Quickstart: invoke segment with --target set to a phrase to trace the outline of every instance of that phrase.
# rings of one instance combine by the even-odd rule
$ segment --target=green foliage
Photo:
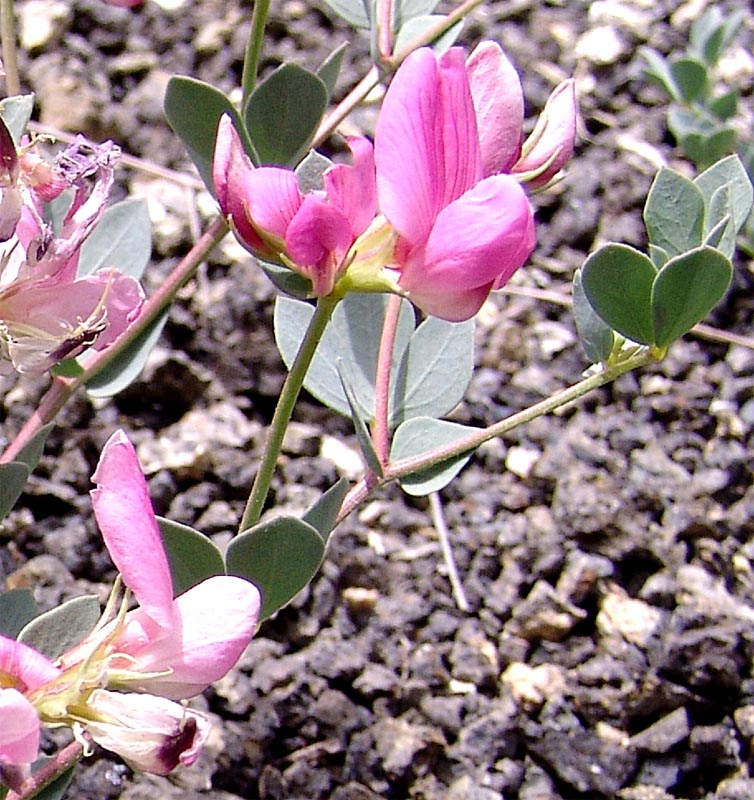
[[[26,464],[17,462],[13,462],[0,465],[0,519],[4,519],[8,515],[15,505],[23,490],[30,473],[30,470]]]
[[[354,423],[355,431],[361,452],[369,469],[379,477],[383,477],[383,471],[382,466],[373,446],[367,422],[362,415],[356,403],[354,394],[343,368],[343,362],[339,359],[336,363],[343,390],[348,402],[351,417]]]
[[[349,483],[347,479],[341,478],[316,501],[305,513],[302,518],[304,522],[316,529],[325,542],[335,525],[336,519],[349,488]]]
[[[592,363],[606,362],[613,350],[615,342],[615,336],[613,331],[594,310],[589,302],[583,289],[582,270],[578,269],[574,277],[572,297],[573,297],[573,313],[578,335],[587,356]]]
[[[392,0],[390,12],[392,23],[392,32],[395,36],[393,51],[397,52],[445,17],[433,14],[440,0]],[[370,41],[375,42],[377,38],[378,17],[375,0],[324,0],[332,11],[369,36]],[[441,52],[449,48],[458,36],[463,24],[463,19],[434,42],[435,48]]]
[[[594,312],[604,325],[636,343],[662,351],[705,317],[724,295],[731,281],[735,239],[751,210],[754,192],[740,160],[734,155],[716,163],[692,181],[668,169],[660,169],[650,190],[644,211],[651,257],[624,244],[608,244],[589,256],[576,279],[574,289],[574,311],[583,346],[593,361],[608,361],[612,355],[614,346],[607,333],[593,317]]]
[[[418,416],[443,417],[461,401],[470,380],[473,367],[473,322],[455,323],[429,318],[416,327],[412,308],[408,302],[402,301],[393,350],[389,404],[389,425],[395,427],[406,419]],[[362,419],[368,421],[374,417],[376,365],[387,300],[384,296],[353,293],[346,296],[336,309],[314,357],[304,385],[307,390],[326,405],[341,414],[351,417],[351,408],[340,381],[338,363],[353,393],[352,402]],[[284,361],[289,367],[294,359],[314,310],[309,304],[279,296],[276,302],[274,322],[276,341]]]
[[[203,534],[185,525],[161,517],[157,517],[171,572],[174,596],[178,596],[206,578],[224,574],[225,567],[222,555],[215,545]]]
[[[245,125],[261,164],[273,164],[293,167],[299,162],[309,147],[326,109],[329,99],[329,91],[323,80],[315,74],[293,64],[283,64],[256,87],[248,99],[243,114]]]
[[[230,115],[249,156],[255,163],[259,163],[240,117],[230,100],[219,90],[209,84],[192,78],[181,76],[173,76],[169,80],[164,100],[164,111],[169,124],[182,141],[208,189],[214,193],[212,174],[212,165],[216,135],[220,119],[225,112]]]
[[[34,618],[19,633],[18,640],[24,643],[53,660],[77,645],[94,629],[101,615],[99,600],[94,594],[74,598],[53,609]]]
[[[423,455],[442,446],[455,443],[469,436],[476,429],[456,423],[424,417],[418,417],[406,421],[397,428],[391,445],[390,463]],[[469,459],[470,452],[459,456],[455,456],[431,467],[403,477],[400,481],[401,487],[408,495],[423,496],[442,489],[454,479]]]
[[[34,95],[31,94],[7,97],[0,101],[0,115],[5,123],[16,145],[19,145],[22,137],[27,131],[28,125],[33,111],[34,101]]]
[[[285,605],[302,589],[307,586],[318,570],[324,556],[325,546],[323,538],[313,526],[298,518],[283,516],[257,525],[241,533],[229,544],[225,558],[228,573],[249,579],[259,588],[263,599],[260,621],[269,617]]]
[[[87,238],[81,248],[77,272],[79,276],[90,274],[101,268],[114,268],[137,279],[141,278],[151,258],[152,247],[151,224],[146,201],[141,199],[132,199],[117,203],[106,210],[97,226]]]
[[[0,594],[0,635],[15,639],[24,626],[37,616],[38,610],[32,592],[27,589],[13,589]]]
[[[159,339],[169,314],[169,308],[158,315],[119,357],[87,381],[87,392],[91,398],[105,398],[113,396],[123,390],[135,380],[141,372],[151,351]]]
[[[39,430],[20,451],[15,461],[5,464],[0,464],[0,520],[4,519],[14,507],[24,489],[27,479],[37,464],[43,452],[45,440],[54,426],[52,422],[38,429]]]
[[[703,169],[737,152],[750,179],[754,181],[754,159],[748,155],[754,152],[754,138],[751,133],[742,136],[734,123],[739,104],[739,90],[735,87],[718,87],[716,69],[722,56],[735,39],[747,16],[747,11],[738,10],[725,17],[717,5],[711,5],[691,26],[689,45],[683,55],[666,58],[655,51],[645,48],[641,49],[648,78],[662,87],[673,101],[667,113],[668,127],[686,156],[699,169]],[[742,232],[743,248],[754,256],[754,214],[735,229]],[[730,256],[731,237],[725,234],[725,250]]]

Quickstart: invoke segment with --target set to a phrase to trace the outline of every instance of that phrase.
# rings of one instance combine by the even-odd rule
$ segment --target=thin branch
[[[451,547],[449,531],[445,520],[443,508],[439,492],[432,492],[429,496],[430,511],[435,529],[437,533],[448,573],[448,577],[457,607],[464,612],[468,612],[470,608],[457,568]]]

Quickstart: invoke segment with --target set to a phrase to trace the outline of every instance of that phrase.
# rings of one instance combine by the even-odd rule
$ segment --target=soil
[[[664,800],[668,798],[754,799],[754,489],[754,349],[688,336],[659,365],[628,376],[563,411],[485,446],[441,497],[469,610],[458,609],[426,501],[413,499],[388,486],[335,531],[320,576],[286,609],[264,624],[235,671],[196,701],[215,719],[214,733],[199,763],[164,780],[136,774],[100,750],[81,764],[68,795],[79,800],[199,799],[466,800]],[[124,427],[139,447],[157,512],[200,529],[223,545],[237,523],[284,373],[271,334],[272,287],[243,251],[228,238],[183,292],[143,377],[110,403],[78,397],[63,411],[29,487],[5,524],[0,569],[9,586],[32,585],[43,609],[84,591],[105,594],[114,574],[95,527],[87,492],[99,449],[116,426]],[[532,114],[539,110],[555,81],[574,73],[578,79],[583,126],[568,180],[538,201],[538,249],[513,282],[519,293],[496,296],[479,316],[476,375],[454,419],[479,425],[492,422],[576,381],[586,366],[567,305],[532,296],[538,289],[568,297],[573,271],[596,244],[607,239],[643,245],[641,207],[659,162],[687,170],[665,129],[665,98],[642,78],[637,48],[645,43],[665,53],[684,48],[692,16],[705,2],[494,2],[474,13],[462,37],[467,45],[489,36],[500,41],[521,71]],[[131,12],[93,0],[18,0],[28,37],[45,18],[56,20],[51,32],[27,43],[20,62],[26,88],[35,90],[42,123],[119,141],[126,152],[187,174],[189,162],[161,117],[161,97],[169,74],[190,74],[230,90],[239,80],[250,2],[203,0],[166,10],[150,0]],[[304,396],[274,485],[272,506],[297,514],[337,479],[356,450],[351,424]],[[289,59],[313,68],[343,40],[351,43],[341,84],[343,95],[364,68],[368,46],[318,4],[289,0],[274,7],[263,70]],[[155,253],[145,284],[152,291],[213,213],[207,195],[139,170],[124,170],[120,190],[148,196],[155,228]],[[733,288],[709,321],[722,330],[748,335],[753,311],[751,263],[739,259]],[[2,411],[4,437],[17,431],[43,390],[45,380],[5,380]],[[751,115],[751,18],[740,33],[736,80]],[[375,114],[367,109],[349,122],[369,132]],[[53,750],[66,736],[54,730],[45,745]]]

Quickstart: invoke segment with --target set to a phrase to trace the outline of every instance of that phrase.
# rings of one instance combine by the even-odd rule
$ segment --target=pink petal
[[[475,109],[480,142],[482,163],[485,176],[509,171],[520,155],[524,109],[523,93],[519,77],[515,69],[497,43],[486,41],[480,43],[471,54],[466,63],[471,93]]]
[[[241,141],[228,114],[224,114],[220,119],[215,146],[213,162],[213,180],[216,197],[223,215],[230,218],[239,237],[250,250],[258,252],[266,250],[266,245],[249,221],[246,212],[246,180],[255,168],[246,154]]]
[[[122,430],[114,433],[106,443],[92,479],[98,486],[91,493],[95,516],[112,559],[127,586],[132,590],[144,613],[161,628],[170,628],[174,621],[172,577],[159,530],[152,508],[145,480],[134,449]]]
[[[377,212],[376,178],[373,146],[369,140],[363,137],[348,137],[346,141],[353,155],[353,165],[338,164],[329,169],[324,176],[324,185],[330,203],[341,210],[350,223],[354,238],[358,236],[369,226]]]
[[[135,280],[114,271],[104,271],[72,282],[59,282],[54,278],[44,278],[40,280],[19,280],[0,291],[0,318],[4,323],[9,353],[15,367],[21,373],[40,374],[62,360],[76,356],[91,345],[101,348],[113,341],[137,315],[143,301],[142,289]]]
[[[525,262],[534,246],[532,211],[526,195],[518,182],[507,175],[497,175],[483,180],[463,196],[440,213],[423,252],[417,252],[403,268],[399,282],[418,306],[441,318],[456,321],[472,316],[493,286],[505,281]],[[445,311],[441,304],[443,294],[448,302]]]
[[[557,86],[550,95],[534,130],[524,144],[523,155],[513,168],[513,172],[522,173],[539,169],[550,162],[545,171],[533,180],[528,182],[529,187],[536,188],[544,185],[562,169],[573,154],[575,142],[577,107],[575,93],[575,81],[567,80]]]
[[[260,167],[246,177],[244,202],[248,219],[263,236],[273,237],[281,241],[284,240],[289,224],[298,211],[303,200],[295,174],[292,170],[276,167]]]
[[[97,338],[93,346],[97,350],[104,349],[122,334],[138,316],[144,301],[144,295],[141,285],[134,278],[120,273],[115,269],[98,271],[95,275],[85,277],[75,283],[79,285],[84,282],[99,285],[103,291],[103,301],[106,313],[107,326]]]
[[[113,664],[117,668],[129,671],[128,686],[176,700],[195,696],[213,682],[224,676],[237,662],[256,630],[261,598],[255,586],[244,579],[228,576],[214,576],[194,586],[175,600],[173,626],[155,637],[154,628],[140,608],[129,613],[123,637],[114,642],[114,648],[133,657],[133,663]],[[132,674],[167,671],[172,671],[166,676],[140,679]]]
[[[40,736],[40,722],[36,711],[29,701],[17,690],[10,688],[4,689],[0,688],[0,763],[19,765],[24,764],[31,764],[38,756]]]
[[[33,690],[57,678],[60,674],[60,670],[46,657],[32,648],[22,643],[0,635],[0,686],[11,686],[23,691]]]
[[[322,198],[310,193],[305,197],[301,207],[289,226],[286,237],[286,252],[302,273],[312,281],[314,294],[318,296],[325,296],[331,292],[341,264],[354,239],[350,223],[341,210],[328,204]]]
[[[135,769],[158,775],[167,775],[179,764],[189,766],[196,761],[211,730],[209,720],[202,714],[160,697],[134,694],[123,694],[97,689],[91,695],[87,703],[93,719],[83,724],[85,730],[99,745],[119,755]]]
[[[442,208],[473,185],[482,174],[476,123],[462,52],[455,47],[444,55],[440,65],[431,49],[421,48],[407,58],[397,72],[386,94],[378,120],[375,139],[375,156],[380,207],[390,223],[402,237],[415,246],[426,241],[435,219]]]

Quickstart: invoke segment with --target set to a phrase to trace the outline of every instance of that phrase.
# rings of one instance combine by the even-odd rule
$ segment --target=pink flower
[[[201,692],[211,683],[224,676],[236,663],[255,632],[261,603],[260,593],[250,582],[234,576],[213,576],[193,587],[174,600],[170,570],[143,476],[134,449],[122,431],[117,431],[106,444],[93,479],[98,487],[91,492],[95,514],[109,552],[125,583],[132,591],[141,607],[127,614],[120,630],[117,621],[110,628],[117,631],[109,642],[109,682],[111,686],[128,687],[174,699],[188,698]]]
[[[46,657],[20,642],[0,635],[0,688],[0,723],[0,783],[5,783],[15,789],[28,777],[30,764],[38,757],[40,735],[40,720],[36,710],[26,695],[58,677],[61,672]]]
[[[378,194],[381,210],[398,235],[393,266],[399,273],[398,284],[424,312],[453,322],[473,317],[493,288],[501,287],[529,256],[534,246],[534,223],[529,201],[519,183],[507,174],[484,176],[481,143],[462,49],[452,48],[438,61],[432,51],[423,47],[406,58],[388,89],[378,121],[375,140]]]
[[[76,276],[80,248],[102,216],[114,177],[114,167],[119,151],[111,144],[94,148],[79,141],[60,156],[56,168],[56,178],[42,179],[40,165],[27,159],[27,167],[36,177],[35,186],[18,214],[13,230],[0,251],[0,356],[9,360],[18,372],[36,374],[42,373],[60,361],[77,355],[90,345],[99,350],[106,347],[137,317],[143,302],[143,293],[137,281],[112,269],[81,277]],[[41,201],[59,191],[60,180],[75,188],[74,198],[59,233],[55,236],[40,212]]]
[[[491,290],[501,287],[528,258],[535,244],[533,214],[520,181],[506,173],[534,169],[527,177],[542,185],[561,167],[573,149],[573,136],[568,142],[565,103],[560,100],[549,109],[545,131],[522,161],[523,94],[514,68],[497,45],[489,42],[479,46],[467,61],[461,48],[453,48],[438,59],[427,47],[416,51],[405,60],[390,84],[378,119],[375,142],[378,196],[381,211],[397,234],[392,266],[398,272],[398,284],[424,312],[452,321],[466,320],[477,312]],[[572,83],[554,96],[573,96]],[[570,118],[575,126],[575,109]]]
[[[210,721],[202,714],[160,697],[145,695],[116,693],[98,689],[91,693],[87,703],[87,719],[83,726],[90,737],[102,747],[116,753],[135,769],[158,775],[166,775],[179,765],[190,766],[197,760],[210,731]]]
[[[299,188],[295,173],[288,169],[268,166],[255,168],[245,153],[243,146],[229,116],[223,115],[218,130],[213,168],[213,177],[217,199],[223,214],[228,217],[241,243],[260,259],[283,262],[309,279],[315,296],[328,295],[348,264],[349,252],[356,240],[368,227],[376,214],[376,193],[372,144],[364,137],[348,137],[347,142],[353,156],[353,165],[338,164],[327,170],[323,175],[324,189],[303,194]]]
[[[467,60],[466,66],[480,139],[484,177],[499,173],[514,173],[532,189],[544,187],[563,168],[573,153],[575,138],[577,112],[574,81],[570,79],[561,83],[553,90],[533,131],[522,145],[523,112],[524,108],[522,87],[515,69],[498,45],[487,40],[479,44]]]

